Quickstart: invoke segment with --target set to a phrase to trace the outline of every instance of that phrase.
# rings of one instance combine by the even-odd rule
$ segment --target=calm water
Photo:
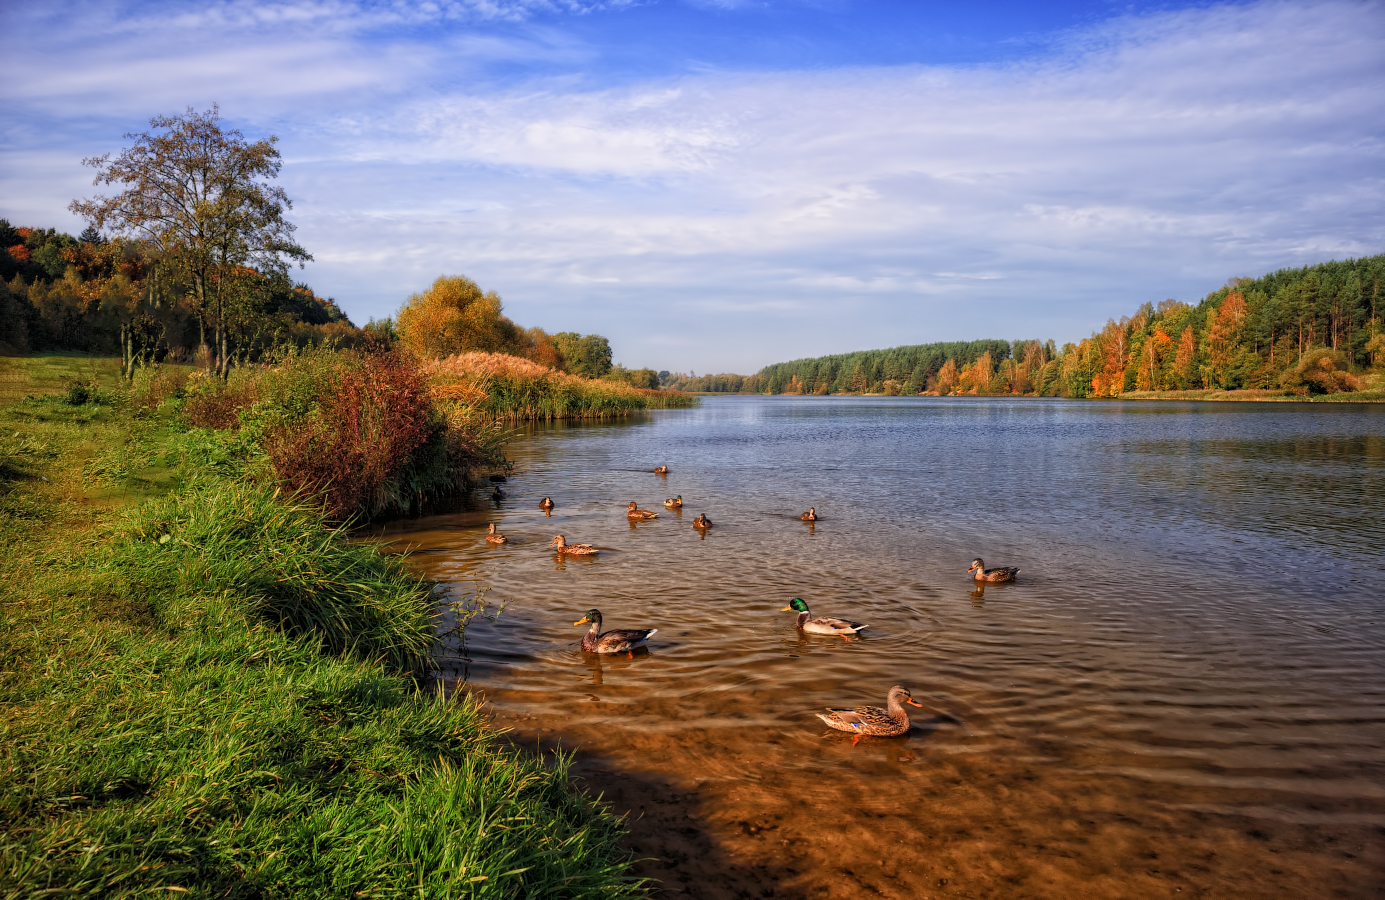
[[[386,533],[426,573],[507,605],[498,620],[474,624],[458,671],[524,746],[580,748],[578,771],[632,820],[631,845],[668,892],[698,897],[1382,896],[1385,880],[1385,407],[855,398],[713,398],[696,410],[663,412],[618,424],[539,427],[516,436],[508,499],[485,511],[413,521]],[[851,742],[813,717],[822,707],[879,704],[896,681],[923,703],[908,737]],[[594,605],[610,627],[658,627],[650,652],[633,659],[583,656],[573,621]],[[783,605],[797,595],[815,611],[870,623],[859,640],[799,636]],[[1019,583],[976,590],[965,570],[974,557],[1023,568]],[[557,532],[603,549],[598,559],[559,559],[545,546]],[[622,508],[632,499],[661,516],[632,527]],[[488,548],[481,534],[492,520],[510,541]],[[689,526],[700,511],[717,524],[703,539]],[[813,529],[796,518],[812,504],[823,518]],[[661,507],[675,493],[686,501],[681,516]],[[545,493],[558,504],[550,518],[536,507]]]

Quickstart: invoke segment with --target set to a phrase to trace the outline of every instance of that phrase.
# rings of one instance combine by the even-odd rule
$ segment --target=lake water
[[[466,656],[447,676],[481,692],[519,745],[578,749],[577,772],[632,820],[629,843],[670,895],[701,897],[1277,897],[1382,896],[1385,871],[1385,406],[875,398],[726,397],[611,424],[534,426],[515,435],[509,498],[479,511],[397,524],[385,536],[427,574],[506,605],[498,619],[471,625]],[[881,705],[892,684],[904,683],[923,704],[907,737],[852,741],[814,718],[824,706]],[[596,606],[609,628],[658,627],[648,652],[632,659],[583,655],[574,621]],[[801,636],[782,606],[798,595],[815,611],[869,623],[860,639]],[[1023,568],[1018,583],[976,588],[965,571],[973,558]],[[596,559],[559,559],[546,546],[555,534],[602,548]],[[623,509],[633,499],[660,518],[631,526]],[[492,520],[510,542],[490,548],[481,535]],[[716,523],[704,537],[690,526],[699,511]],[[662,509],[663,498],[683,495],[682,515]],[[822,517],[812,528],[797,519],[811,504]],[[537,506],[545,494],[558,504],[549,518]]]

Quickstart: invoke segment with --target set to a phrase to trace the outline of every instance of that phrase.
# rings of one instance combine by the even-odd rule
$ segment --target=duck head
[[[892,687],[888,695],[888,702],[890,705],[901,704],[906,704],[918,707],[922,707],[922,705],[913,699],[910,690],[900,684]]]
[[[984,571],[984,564],[982,558],[977,558],[972,561],[971,567],[967,570],[968,574],[979,571]]]
[[[781,611],[793,611],[805,614],[809,613],[809,607],[803,599],[795,597],[791,600],[788,606],[784,607]]]
[[[602,618],[600,611],[595,609],[589,609],[582,618],[573,623],[574,626],[590,623],[599,628]]]

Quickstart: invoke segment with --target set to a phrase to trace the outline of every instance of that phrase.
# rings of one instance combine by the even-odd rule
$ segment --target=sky
[[[1385,250],[1385,2],[1115,3],[1093,0],[974,3],[868,0],[337,0],[151,2],[0,2],[0,215],[17,224],[81,231],[67,203],[97,193],[81,158],[120,150],[153,116],[213,105],[250,140],[276,134],[298,239],[315,257],[296,275],[360,322],[386,316],[440,275],[463,274],[501,295],[516,323],[609,336],[619,363],[688,372],[752,372],[773,361],[905,344],[985,338],[1077,340],[1146,302],[1198,300],[1230,279]]]

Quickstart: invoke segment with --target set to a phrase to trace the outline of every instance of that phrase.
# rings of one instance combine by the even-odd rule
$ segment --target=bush
[[[1348,371],[1345,354],[1325,348],[1320,348],[1306,352],[1299,363],[1286,373],[1281,383],[1285,389],[1299,393],[1318,394],[1332,394],[1359,390],[1360,381]]]
[[[462,493],[470,487],[477,470],[503,465],[499,432],[492,426],[439,407],[431,393],[428,379],[412,358],[389,348],[369,351],[316,349],[290,355],[271,369],[234,370],[228,383],[199,378],[191,381],[183,408],[188,423],[209,429],[241,429],[245,445],[264,452],[276,483],[298,497],[318,503],[334,521],[414,511],[422,501]]]

